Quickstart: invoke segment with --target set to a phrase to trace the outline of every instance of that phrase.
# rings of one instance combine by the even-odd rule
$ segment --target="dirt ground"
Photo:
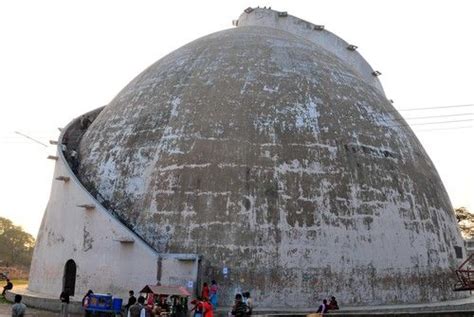
[[[55,317],[59,316],[59,313],[57,313],[41,310],[30,308],[28,307],[26,311],[25,317]],[[2,302],[1,304],[0,302],[0,317],[11,317],[11,304]],[[70,314],[70,317],[78,317],[83,315],[74,314]]]
[[[42,311],[35,309],[31,308],[27,308],[26,315],[24,316],[32,316],[39,317],[39,316],[43,317],[56,316],[56,314],[54,313]],[[10,317],[11,315],[11,307],[12,305],[8,303],[0,303],[0,317],[6,317],[6,316]]]

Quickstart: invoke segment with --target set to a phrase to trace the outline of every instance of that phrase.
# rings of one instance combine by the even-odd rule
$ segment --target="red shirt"
[[[204,316],[205,317],[213,317],[213,312],[212,305],[208,302],[203,302],[203,306],[205,311]]]
[[[204,288],[203,286],[202,292],[202,296],[203,300],[205,298],[209,298],[209,288],[210,287],[206,286]]]
[[[202,313],[203,311],[204,305],[203,307],[203,302],[199,301],[199,303],[198,301],[195,307],[195,309],[197,312],[201,312]]]

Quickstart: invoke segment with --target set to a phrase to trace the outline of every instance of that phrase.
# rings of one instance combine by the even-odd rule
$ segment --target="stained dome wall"
[[[432,301],[453,298],[448,272],[456,265],[454,247],[462,244],[450,202],[433,164],[412,132],[380,90],[366,82],[353,67],[322,46],[285,31],[263,26],[243,26],[201,38],[171,53],[148,68],[119,93],[90,126],[80,144],[80,176],[83,181],[93,187],[112,205],[122,219],[159,252],[197,253],[202,255],[202,279],[217,279],[221,285],[223,302],[230,304],[235,290],[250,290],[255,300],[263,306],[291,305],[301,307],[314,307],[316,299],[333,294],[346,304],[369,304]],[[229,267],[230,275],[223,276],[222,267]]]

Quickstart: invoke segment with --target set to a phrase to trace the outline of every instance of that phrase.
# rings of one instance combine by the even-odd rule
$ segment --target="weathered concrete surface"
[[[383,88],[377,76],[373,75],[374,70],[364,58],[354,49],[348,49],[350,45],[356,44],[354,43],[348,43],[341,38],[325,29],[319,30],[320,25],[305,21],[296,17],[289,15],[283,17],[279,16],[280,12],[272,10],[259,8],[255,8],[250,12],[243,12],[237,21],[238,26],[262,26],[280,29],[298,36],[314,43],[330,52],[344,61],[346,65],[356,72],[360,79],[377,89],[380,93],[384,95]]]
[[[415,136],[386,98],[335,55],[312,42],[284,31],[266,27],[244,26],[203,37],[173,52],[150,67],[131,82],[104,110],[86,133],[80,144],[81,161],[80,174],[92,181],[102,195],[114,203],[121,216],[143,237],[160,252],[189,252],[203,255],[202,270],[205,279],[217,278],[222,285],[222,301],[230,304],[235,289],[250,289],[256,301],[267,307],[286,306],[311,307],[321,294],[334,294],[343,302],[357,305],[437,301],[457,297],[452,291],[451,271],[457,264],[453,247],[463,245],[448,197],[433,165]],[[228,267],[231,273],[227,279],[222,276],[222,267]]]

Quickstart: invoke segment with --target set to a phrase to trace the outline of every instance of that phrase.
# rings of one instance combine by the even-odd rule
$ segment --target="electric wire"
[[[474,115],[474,113],[458,113],[460,114],[455,114],[441,115],[427,116],[415,117],[403,118],[406,120],[410,120],[427,119],[438,118],[449,117],[466,116],[470,116]],[[397,120],[402,120],[400,119],[394,119]]]
[[[20,141],[21,138],[26,138],[45,147],[49,146],[34,138],[20,132],[16,131],[13,132],[19,136],[12,135],[0,136],[0,143],[5,144],[25,144],[30,143]],[[399,121],[420,120],[441,118],[445,118],[465,116],[472,116],[474,113],[455,113],[453,114],[448,114],[434,115],[403,118],[393,118],[392,121]],[[466,122],[474,121],[474,119],[463,119],[459,120],[437,121],[430,122],[412,123],[389,125],[386,127],[400,127],[407,126],[411,127],[429,125],[444,124]],[[461,105],[454,105],[442,106],[428,107],[410,108],[391,110],[385,111],[388,112],[413,111],[423,110],[421,111],[429,110],[444,109],[457,108],[474,107],[474,104],[465,104]],[[420,130],[413,128],[418,132],[425,132],[447,130],[468,129],[473,127],[471,126],[464,126],[460,127],[438,128]],[[367,112],[370,114],[379,112]]]
[[[396,109],[399,111],[408,111],[425,110],[442,109],[453,108],[472,107],[474,107],[474,104],[465,104],[463,105],[454,105],[444,106],[428,107],[412,108],[400,109]]]
[[[32,141],[45,147],[47,147],[49,146],[45,144],[40,141],[37,140],[23,133],[16,131],[13,132],[28,139]]]
[[[428,129],[416,130],[416,133],[421,132],[441,131],[446,130],[453,130],[466,129],[470,129],[474,128],[474,126],[464,126],[460,127],[456,127],[440,128]]]
[[[463,119],[459,120],[442,121],[434,122],[430,122],[418,123],[399,125],[393,125],[389,127],[406,126],[415,126],[426,125],[441,124],[452,123],[465,122],[469,122],[474,121],[474,119]]]

